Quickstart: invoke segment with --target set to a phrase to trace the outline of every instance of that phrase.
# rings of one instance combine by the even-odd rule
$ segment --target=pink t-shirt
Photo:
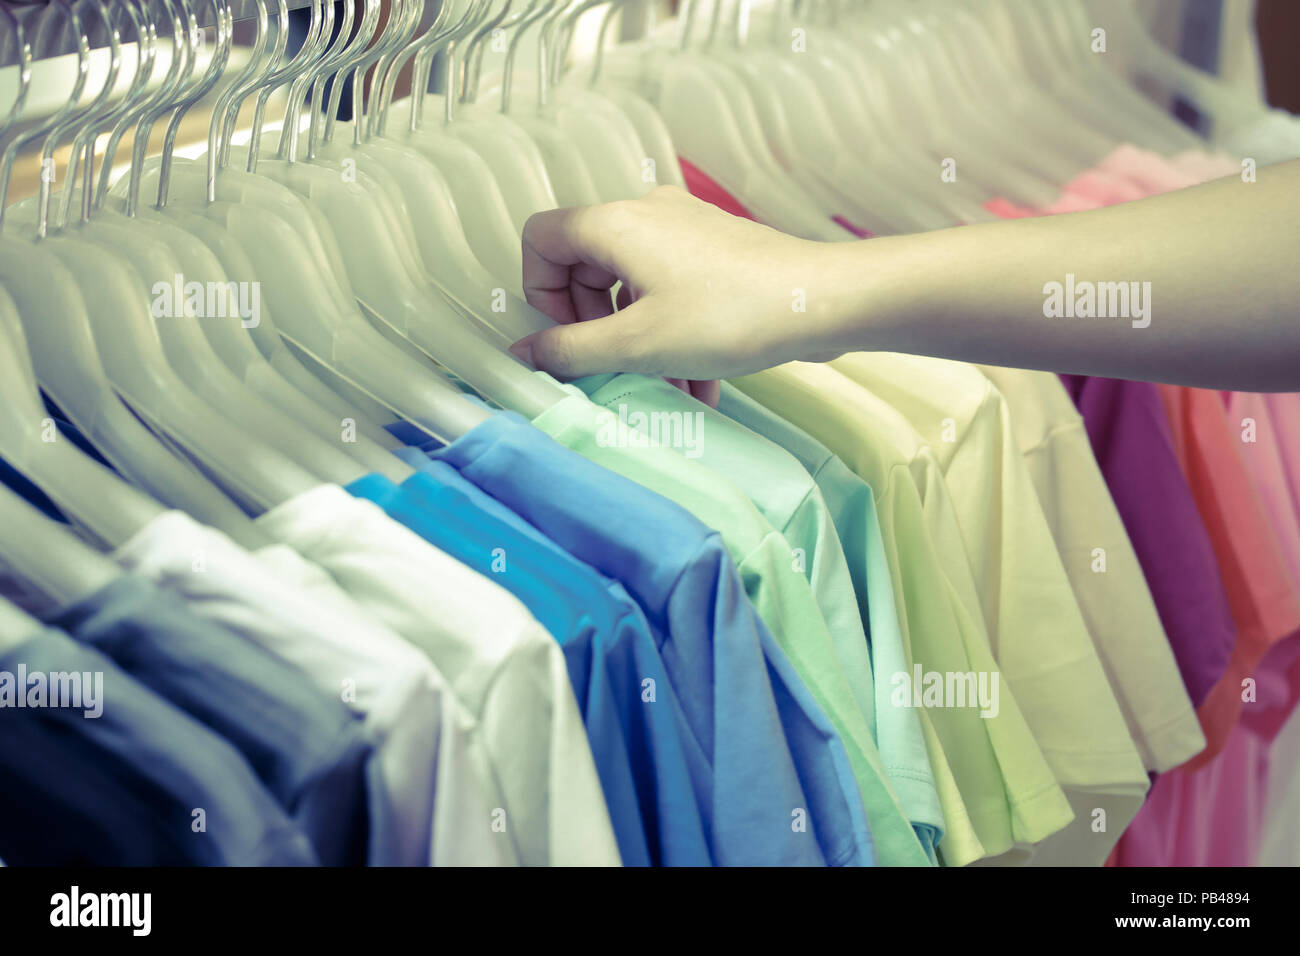
[[[1065,190],[1096,202],[1102,206],[1144,198],[1148,194],[1145,190],[1129,180],[1094,169],[1082,173],[1065,185]]]
[[[1143,806],[1107,861],[1108,865],[1129,866],[1251,866],[1257,863],[1267,809],[1269,766],[1268,747],[1244,726],[1238,726],[1229,736],[1219,756],[1197,771],[1176,770],[1158,777]]]
[[[832,216],[832,221],[858,238],[862,239],[873,238],[874,234],[870,231],[856,225],[841,215]]]
[[[1102,208],[1106,203],[1071,190],[1067,187],[1054,202],[1040,210],[1041,214],[1054,215],[1085,211]]]
[[[1255,425],[1255,443],[1243,443],[1244,458],[1259,487],[1287,562],[1293,583],[1300,590],[1300,464],[1300,393],[1258,395],[1228,392],[1225,398],[1231,419],[1245,432],[1244,420],[1249,418]],[[1294,712],[1300,700],[1300,633],[1280,642],[1269,650],[1256,670],[1257,700],[1243,707],[1241,721],[1263,739],[1271,741]]]
[[[1038,215],[1034,210],[1020,206],[1013,202],[1002,197],[997,197],[986,202],[983,207],[995,216],[1004,219],[1028,218]]]
[[[1255,668],[1274,645],[1300,630],[1300,596],[1291,581],[1268,516],[1244,462],[1237,431],[1231,426],[1220,394],[1214,391],[1160,385],[1175,448],[1216,553],[1237,631],[1237,641],[1225,673],[1197,709],[1207,741],[1206,750],[1183,766],[1189,770],[1206,765],[1222,749],[1243,708],[1243,681],[1254,676]]]
[[[693,195],[710,203],[732,214],[756,221],[755,217],[737,199],[706,173],[682,157],[678,157],[688,191]]]
[[[1157,194],[1184,188],[1198,184],[1202,178],[1188,174],[1173,163],[1156,153],[1138,148],[1132,144],[1122,144],[1099,162],[1097,168],[1118,178],[1126,179],[1138,186],[1148,194]]]
[[[1170,160],[1177,168],[1201,182],[1205,182],[1223,177],[1240,175],[1242,168],[1239,161],[1220,153],[1210,153],[1203,150],[1193,149],[1176,155]]]

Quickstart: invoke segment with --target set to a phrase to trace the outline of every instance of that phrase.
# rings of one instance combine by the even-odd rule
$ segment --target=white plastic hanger
[[[653,103],[663,117],[681,157],[697,165],[764,222],[805,238],[834,241],[847,236],[831,219],[817,212],[817,203],[782,171],[765,144],[752,106],[740,81],[689,48],[694,5],[690,4],[682,15],[678,49],[671,52],[653,42],[619,49],[617,56],[607,56],[596,90],[611,84],[628,85]]]
[[[347,183],[332,172],[301,163],[265,159],[257,168],[288,186],[324,216],[341,248],[341,257],[359,301],[369,313],[446,366],[481,393],[532,417],[563,397],[561,391],[523,366],[515,357],[496,348],[444,302],[416,284],[402,267],[392,236],[362,183]],[[280,82],[285,82],[308,65],[304,60],[303,66],[286,68]],[[218,183],[245,182],[252,178],[228,173]],[[178,167],[178,178],[186,172],[185,167]],[[250,149],[250,166],[257,159]]]
[[[802,54],[787,53],[765,43],[747,43],[743,46],[715,38],[707,50],[746,81],[774,152],[788,172],[799,180],[809,192],[825,197],[827,207],[850,219],[855,224],[879,234],[929,230],[954,224],[954,218],[896,184],[891,184],[869,170],[856,151],[840,137],[832,113],[815,81],[795,62]],[[742,30],[744,0],[737,0],[728,32],[730,40],[737,41]],[[709,27],[715,31],[719,17]]]
[[[1049,183],[1059,185],[1070,181],[1085,165],[1061,152],[1055,140],[1040,136],[1036,128],[1022,123],[1016,124],[1019,143],[1014,151],[1003,148],[1003,137],[1014,122],[992,81],[1003,53],[990,45],[979,30],[962,31],[962,42],[950,43],[946,27],[955,17],[951,10],[946,13],[927,3],[905,5],[891,0],[884,9],[895,9],[908,26],[904,34],[929,75],[935,80],[937,90],[951,110],[960,114],[981,137],[981,141],[997,148],[997,155],[1011,161]]]
[[[278,185],[267,181],[252,205],[202,199],[209,186],[200,174],[194,200],[173,203],[186,212],[204,215],[223,225],[261,270],[264,296],[276,314],[279,331],[303,352],[377,401],[439,439],[450,440],[480,423],[489,412],[469,401],[447,381],[393,348],[358,314],[341,265],[341,255],[320,235],[318,215]],[[147,174],[160,182],[160,198],[164,211],[169,208],[160,164],[152,161],[143,168],[136,166],[137,185]],[[223,117],[214,113],[214,141]],[[226,170],[221,181],[233,178],[233,171]],[[120,181],[114,191],[130,189]],[[211,191],[218,192],[214,173]]]
[[[0,561],[56,607],[70,605],[95,593],[123,574],[110,559],[97,552],[68,528],[48,517],[0,482]],[[24,629],[27,621],[19,618],[15,606],[0,598],[4,606],[0,623],[0,636],[12,646],[19,637],[31,637],[33,631]]]
[[[505,0],[499,15],[484,23],[490,12],[491,0],[484,0],[475,19],[463,31],[448,38],[443,51],[446,94],[426,94],[432,105],[441,107],[444,119],[441,131],[472,146],[491,168],[505,198],[517,236],[521,233],[525,222],[535,212],[556,208],[559,204],[541,153],[536,144],[521,127],[507,116],[488,109],[458,113],[457,95],[461,39],[467,37],[469,48],[497,27],[507,15],[513,0]],[[396,0],[412,10],[423,7],[423,0]]]
[[[114,387],[143,418],[181,444],[249,508],[270,507],[318,483],[281,454],[260,445],[220,417],[209,405],[195,398],[167,364],[151,317],[151,300],[138,273],[114,250],[66,232],[41,242],[41,247],[60,259],[83,294],[85,310],[79,313],[46,314],[22,312],[27,333],[34,340],[54,337],[50,347],[57,348],[59,339],[73,339],[88,324],[110,380]],[[66,112],[46,125],[48,151],[68,118]],[[36,212],[37,234],[48,221],[49,194],[47,189]],[[82,50],[88,52],[88,44],[77,20],[76,29]],[[144,126],[151,125],[158,112],[145,115]]]
[[[90,329],[86,307],[73,276],[46,248],[7,238],[0,238],[0,283],[8,288],[21,313],[32,317],[26,337],[22,325],[12,326],[8,333],[20,353],[26,355],[29,341],[38,381],[69,419],[119,472],[169,506],[182,508],[245,543],[257,540],[246,517],[220,491],[190,465],[170,455],[119,400],[103,371]],[[8,145],[0,164],[0,181],[6,184],[19,146],[59,123],[56,116]],[[8,120],[0,126],[0,133],[21,109],[30,77],[25,69],[20,72],[20,91]],[[4,194],[0,190],[0,211]]]
[[[590,164],[583,152],[568,135],[555,124],[541,117],[534,108],[520,105],[520,99],[512,99],[510,87],[513,81],[513,65],[521,41],[529,28],[543,19],[559,5],[560,0],[544,0],[527,8],[512,20],[513,32],[505,54],[502,82],[500,110],[529,135],[536,145],[542,157],[559,206],[568,207],[594,204],[603,200],[593,172],[603,161],[595,156]],[[461,103],[460,115],[476,116],[487,108],[471,100]],[[477,80],[466,89],[465,97],[473,96],[477,88]],[[481,56],[473,60],[474,69],[481,68]],[[539,47],[545,27],[538,26]]]
[[[463,27],[473,15],[474,7],[467,7],[458,21],[441,30],[437,24],[416,42],[410,103],[411,121],[406,127],[381,130],[377,142],[410,148],[434,164],[443,174],[454,199],[465,236],[475,256],[501,286],[519,300],[523,299],[521,280],[522,260],[519,233],[499,184],[486,160],[470,145],[446,134],[437,122],[426,128],[421,121],[432,62],[443,41]],[[324,133],[326,142],[333,137],[337,104],[332,102]],[[353,143],[360,143],[360,128],[352,125]],[[360,97],[354,82],[354,99]]]
[[[1083,168],[1089,168],[1118,145],[1116,140],[1077,116],[1069,115],[1065,104],[1044,90],[1034,81],[1026,64],[1014,30],[1000,29],[999,14],[1003,8],[978,0],[963,0],[964,6],[954,15],[931,18],[937,28],[945,30],[950,44],[960,44],[964,36],[973,35],[979,38],[990,74],[996,77],[997,87],[988,96],[1017,120],[1034,128],[1040,137],[1056,144]],[[934,5],[941,15],[946,11],[942,6]]]
[[[377,136],[365,139],[336,140],[310,133],[308,160],[374,181],[395,213],[393,225],[410,234],[409,243],[423,263],[423,272],[451,302],[506,344],[552,324],[545,316],[528,306],[512,289],[519,284],[519,242],[514,236],[510,250],[512,273],[507,276],[492,275],[472,250],[447,178],[428,157],[411,147],[383,137],[388,105],[381,102],[376,124]],[[423,39],[410,43],[391,65],[385,79],[393,77],[406,58],[417,53]],[[510,235],[514,228],[502,201],[498,206],[501,234]],[[430,32],[436,32],[449,7],[443,6]],[[412,127],[415,120],[415,98],[409,102]],[[367,18],[378,5],[368,0]],[[388,94],[392,83],[385,82],[380,95]],[[369,37],[368,27],[363,25],[359,35]],[[496,188],[488,173],[491,188]]]
[[[121,480],[117,475],[89,457],[58,431],[36,392],[30,386],[34,376],[12,338],[6,332],[4,349],[0,353],[0,457],[39,487],[69,518],[106,544],[115,547],[126,542],[165,509]]]
[[[372,470],[383,470],[387,450],[400,444],[358,409],[351,407],[310,373],[288,349],[277,331],[270,306],[262,302],[259,323],[246,329],[229,322],[200,323],[212,346],[230,370],[267,400],[275,403],[321,437],[336,441],[349,425],[355,426],[356,438],[347,444],[347,451]],[[220,260],[223,274],[248,287],[261,284],[258,273],[239,244],[220,224],[211,219],[176,209],[171,219],[202,240],[210,251]],[[150,219],[161,215],[152,209],[141,210],[141,218]]]
[[[601,198],[606,201],[637,198],[648,192],[660,181],[657,175],[648,175],[645,161],[651,154],[638,129],[620,102],[575,75],[572,82],[564,82],[563,70],[568,46],[580,16],[609,0],[582,0],[570,11],[563,2],[549,10],[538,31],[539,65],[535,116],[552,124],[572,141],[589,166]],[[669,181],[684,185],[675,156],[668,168]],[[602,45],[612,20],[606,15],[597,38],[598,48]],[[521,112],[532,100],[525,96],[514,99]],[[510,102],[503,99],[503,109]]]
[[[1267,106],[1257,98],[1234,88],[1218,78],[1200,70],[1173,54],[1152,37],[1129,4],[1105,0],[1089,0],[1086,8],[1076,3],[1071,4],[1074,20],[1087,13],[1094,19],[1110,24],[1111,35],[1118,33],[1126,48],[1125,66],[1133,76],[1155,81],[1169,93],[1179,96],[1212,120],[1214,134],[1259,119],[1267,114]]]
[[[981,207],[988,193],[963,176],[954,181],[941,181],[939,166],[924,143],[924,131],[916,129],[918,118],[926,116],[916,105],[899,100],[887,77],[906,69],[895,61],[897,51],[859,23],[853,34],[801,24],[797,27],[779,3],[765,18],[755,18],[755,35],[768,37],[769,43],[790,48],[792,29],[806,30],[807,52],[793,59],[794,65],[804,70],[821,91],[824,103],[835,105],[830,115],[842,139],[879,175],[960,222],[970,223],[994,218]],[[852,22],[843,25],[846,32]]]
[[[890,181],[902,184],[908,191],[966,223],[993,218],[979,206],[994,187],[979,188],[974,175],[960,176],[956,182],[939,180],[940,157],[936,157],[929,127],[943,114],[939,104],[925,101],[929,91],[918,87],[909,74],[917,68],[895,41],[869,29],[866,21],[857,22],[851,36],[844,36],[838,23],[835,30],[812,24],[802,14],[797,20],[778,3],[766,16],[756,19],[756,33],[770,35],[769,42],[790,48],[793,31],[804,31],[806,51],[790,59],[792,64],[808,73],[821,90],[826,103],[836,105],[830,116],[844,139]],[[945,155],[958,150],[970,158],[964,141],[943,124],[948,134]],[[1042,194],[1054,196],[1055,191],[1045,187]]]
[[[1068,0],[1055,9],[1035,11],[1034,15],[1048,27],[1057,39],[1059,49],[1068,50],[1073,56],[1073,62],[1083,67],[1081,74],[1088,81],[1090,91],[1094,91],[1113,109],[1124,112],[1136,122],[1144,121],[1150,128],[1143,132],[1148,142],[1154,138],[1166,144],[1162,151],[1171,152],[1204,145],[1202,138],[1186,127],[1165,109],[1156,105],[1109,66],[1113,58],[1104,59],[1094,54],[1077,37],[1090,37],[1091,30],[1101,22],[1107,29],[1107,50],[1117,43],[1120,48],[1114,51],[1123,59],[1123,46],[1130,43],[1138,46],[1138,56],[1149,56],[1153,61],[1163,63],[1174,57],[1167,53],[1163,59],[1150,48],[1158,47],[1142,27],[1130,5],[1097,10],[1099,16],[1089,12],[1076,0]],[[1111,37],[1116,15],[1119,19],[1118,36]],[[1185,65],[1180,74],[1192,74],[1191,68]]]
[[[1111,70],[1091,48],[1092,30],[1101,24],[1091,22],[1069,3],[1051,5],[1052,10],[1011,0],[1006,5],[1011,19],[1029,40],[1028,49],[1042,51],[1035,62],[1038,76],[1089,121],[1127,142],[1134,142],[1167,153],[1203,146],[1203,142],[1164,111],[1148,100]]]
[[[0,404],[0,456],[35,483],[63,512],[105,543],[114,547],[125,542],[162,512],[162,507],[81,452],[76,446],[60,437],[34,389],[35,375],[27,365],[26,354],[7,332],[8,348],[0,349],[0,385],[4,399]],[[57,128],[64,119],[76,113],[75,106],[84,86],[85,70],[81,70],[68,104],[47,121],[15,137],[0,160],[0,183],[7,189],[12,160],[23,143],[39,137],[46,129]],[[1,137],[18,114],[30,79],[30,52],[14,18],[7,18],[20,47],[20,96],[0,129]],[[56,0],[79,38],[79,62],[84,65],[90,46],[81,31],[79,19],[71,6]],[[0,283],[12,267],[9,255],[0,258]],[[0,209],[4,208],[5,193],[0,192]],[[10,241],[0,238],[0,246],[8,246]]]
[[[166,293],[165,310],[151,310],[165,357],[189,390],[269,447],[278,449],[319,480],[343,485],[363,476],[367,470],[345,452],[341,443],[324,440],[236,379],[214,351],[199,324],[222,322],[232,325],[245,320],[242,315],[229,316],[228,299],[216,300],[215,296],[199,295],[199,309],[220,305],[222,314],[211,316],[190,311],[189,283],[198,283],[199,290],[230,290],[229,278],[222,274],[220,264],[199,240],[173,225],[161,221],[143,222],[108,210],[78,226],[76,233],[130,262],[157,306],[160,286]],[[169,124],[169,133],[179,126],[179,117],[218,80],[229,54],[230,21],[214,2],[218,15],[217,49],[205,77],[177,105],[177,113]],[[167,135],[163,149],[168,150],[175,136]]]
[[[923,51],[927,48],[924,27],[914,9],[891,6],[885,9],[872,6],[869,33],[873,34],[878,49],[887,51],[889,68],[879,70],[876,75],[888,85],[893,101],[907,103],[917,116],[924,116],[924,125],[913,124],[934,164],[951,157],[958,161],[959,174],[987,188],[988,192],[1034,207],[1047,207],[1059,197],[1059,185],[1026,168],[1015,152],[1000,141],[1004,133],[987,130],[945,91],[962,84],[953,67],[943,59],[927,60]]]

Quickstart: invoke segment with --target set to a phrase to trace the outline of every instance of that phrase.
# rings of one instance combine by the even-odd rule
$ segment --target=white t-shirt
[[[1300,709],[1287,720],[1269,748],[1269,774],[1266,810],[1258,862],[1262,866],[1300,866],[1300,815],[1295,808],[1300,807]]]
[[[619,865],[621,861],[593,758],[559,645],[516,598],[494,582],[459,563],[383,513],[374,503],[354,498],[337,485],[324,485],[298,496],[256,519],[262,530],[324,569],[370,614],[428,655],[453,688],[457,698],[479,722],[477,735],[493,768],[494,828],[509,834],[523,865]]]
[[[427,657],[361,610],[325,573],[282,544],[262,549],[255,557],[221,533],[200,524],[179,511],[167,511],[114,553],[120,565],[183,597],[191,611],[264,648],[299,668],[322,692],[335,696],[361,716],[374,752],[367,780],[370,821],[368,861],[371,865],[505,865],[515,858],[510,841],[490,827],[492,807],[485,769],[472,758],[474,723]]]

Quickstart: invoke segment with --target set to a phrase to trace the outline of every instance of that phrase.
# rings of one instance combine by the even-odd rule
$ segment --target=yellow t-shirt
[[[834,361],[833,367],[891,405],[917,429],[943,471],[996,659],[1053,771],[1077,813],[1071,825],[1038,848],[1020,847],[1015,860],[1099,866],[1139,809],[1149,785],[1145,769],[1080,608],[1014,434],[1005,400],[988,378],[972,365],[933,358],[860,352]]]
[[[1137,557],[1093,453],[1083,421],[1059,378],[1052,373],[994,367],[979,367],[1007,402],[1012,429],[1086,624],[1145,768],[1161,773],[1179,765],[1204,749],[1204,737]]]

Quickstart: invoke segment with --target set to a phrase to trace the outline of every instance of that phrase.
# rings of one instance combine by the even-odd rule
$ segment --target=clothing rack
[[[59,21],[64,16],[56,5],[46,2],[32,3],[9,3],[8,5],[21,21],[35,60],[45,59],[70,53],[66,29],[61,29]],[[258,0],[228,0],[235,22],[257,18],[259,7]],[[91,46],[94,50],[108,45],[101,26],[95,22],[96,18],[83,8],[76,11],[90,31]],[[198,0],[191,4],[200,26],[209,27],[215,23],[214,4],[207,0]],[[150,10],[162,31],[170,19],[168,9],[169,5],[161,0],[150,0]],[[309,6],[312,0],[284,0],[288,10]],[[271,17],[275,17],[278,7],[274,1],[266,4]],[[13,60],[12,50],[1,50],[5,55],[2,60],[7,64]],[[132,37],[124,36],[123,41],[132,41]]]
[[[426,0],[427,53],[449,56],[445,98],[384,126],[387,83],[371,80],[366,118],[277,155],[269,134],[301,114],[271,102],[258,158],[231,134],[229,163],[208,135],[257,90],[294,98],[326,73],[363,91],[370,52],[411,42],[394,0],[380,30],[339,59],[318,43],[293,68],[181,32],[191,73],[212,57],[225,75],[165,94],[145,112],[187,109],[173,144],[159,120],[138,150],[104,148],[101,168],[120,174],[100,206],[49,203],[75,198],[72,154],[98,140],[101,116],[56,116],[107,89],[108,51],[58,52],[69,2],[19,5],[38,57],[24,121],[55,168],[17,165],[0,250],[0,394],[0,492],[0,674],[100,674],[112,705],[86,721],[101,696],[0,714],[0,861],[140,865],[1146,865],[1254,863],[1266,829],[1228,804],[1253,779],[1300,696],[1300,484],[1300,396],[1246,396],[869,351],[779,366],[718,383],[714,407],[652,375],[590,375],[566,388],[510,358],[510,344],[553,325],[523,292],[520,231],[544,210],[637,202],[671,177],[702,201],[813,243],[938,232],[964,237],[990,221],[1096,210],[1241,174],[1244,149],[1195,137],[1071,42],[1078,19],[1022,36],[1014,27],[1056,7],[1009,0],[1000,20],[953,20],[948,0],[929,0],[923,29],[887,58],[873,44],[900,31],[859,3],[860,18],[810,23],[806,34],[832,51],[833,85],[785,43],[783,8],[734,51],[670,21],[651,47],[607,47],[602,71],[554,70],[516,113],[459,94],[479,84],[468,38],[493,36],[500,0],[478,0],[463,24],[427,26],[448,0]],[[308,4],[230,3],[245,36],[252,16]],[[1250,419],[1270,456],[1247,458],[1235,424]],[[1242,707],[1240,679],[1266,671],[1257,700]],[[949,148],[961,144],[961,178],[939,181]],[[207,24],[225,0],[185,0]],[[1229,94],[1192,99],[1234,119]],[[219,824],[192,839],[194,807]],[[113,10],[128,68],[134,36]],[[1001,70],[964,69],[1005,49]],[[178,4],[145,0],[166,24]],[[16,76],[0,66],[0,110]],[[100,16],[77,3],[83,30]]]

